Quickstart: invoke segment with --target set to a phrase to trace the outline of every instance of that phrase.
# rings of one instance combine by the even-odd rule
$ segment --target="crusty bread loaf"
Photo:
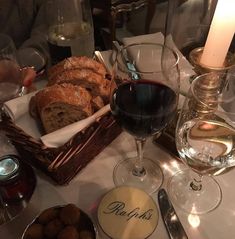
[[[94,97],[99,96],[107,103],[109,98],[110,82],[106,77],[107,72],[104,66],[100,63],[90,58],[84,56],[78,57],[73,56],[64,60],[53,66],[48,70],[48,86],[56,84],[70,83],[72,84],[81,86],[89,90]]]
[[[35,99],[37,110],[40,116],[41,121],[46,132],[49,133],[75,122],[85,118],[93,114],[91,103],[92,98],[90,93],[86,89],[82,87],[70,84],[62,84],[58,85],[56,84],[49,87],[44,88],[35,95]]]
[[[34,118],[39,118],[46,132],[49,133],[58,129],[92,115],[96,111],[103,107],[108,102],[110,87],[110,80],[106,79],[106,69],[102,64],[88,57],[77,57],[73,56],[66,59],[51,67],[48,71],[48,85],[40,91],[31,99],[29,111]]]
[[[98,74],[102,77],[105,78],[105,76],[107,72],[104,66],[99,62],[91,58],[84,56],[73,56],[68,58],[67,58],[55,65],[51,67],[48,71],[48,75],[49,81],[57,75],[59,75],[61,72],[73,69],[88,69]]]
[[[89,69],[73,69],[65,71],[64,71],[50,80],[48,81],[48,85],[50,85],[68,83],[81,86],[89,90],[93,96],[100,96],[105,99],[107,99],[109,95],[109,81],[104,78],[98,74]]]
[[[104,107],[104,103],[102,98],[99,96],[95,96],[97,97],[93,97],[91,101],[91,104],[94,111],[97,111],[103,107]]]

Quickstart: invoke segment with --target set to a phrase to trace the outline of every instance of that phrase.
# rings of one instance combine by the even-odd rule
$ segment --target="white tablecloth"
[[[0,239],[13,239],[20,238],[26,225],[31,222],[34,217],[40,212],[46,208],[57,205],[70,203],[74,203],[90,215],[96,224],[96,210],[98,202],[102,195],[114,187],[112,176],[114,168],[118,161],[122,159],[126,156],[132,156],[136,154],[134,141],[133,138],[126,133],[123,133],[107,147],[91,162],[66,186],[56,186],[46,177],[40,171],[35,171],[37,175],[37,186],[30,202],[26,209],[16,218],[12,221],[4,225],[0,226]],[[189,239],[230,239],[235,238],[235,189],[234,185],[235,179],[235,169],[227,173],[216,177],[222,189],[223,199],[220,206],[215,210],[208,214],[197,217],[198,216],[191,217],[175,206],[178,215],[188,235]],[[145,155],[159,162],[162,167],[164,175],[164,182],[162,186],[165,187],[169,178],[177,171],[185,167],[184,165],[180,163],[167,153],[163,151],[149,140],[145,148]],[[160,216],[158,225],[154,233],[148,238],[153,239],[167,239],[169,238],[165,228],[161,217]],[[103,58],[106,63],[110,60],[110,51],[102,53]],[[46,83],[43,79],[37,82],[38,90],[46,84]],[[157,202],[157,192],[150,196]],[[98,237],[105,239],[104,235]]]
[[[74,203],[90,215],[97,224],[96,213],[97,203],[102,195],[114,187],[112,177],[113,169],[117,162],[127,155],[131,156],[135,154],[135,146],[132,137],[125,133],[123,133],[117,138],[91,162],[66,186],[54,186],[41,172],[36,172],[38,181],[37,186],[28,207],[15,219],[11,222],[0,227],[0,239],[15,239],[20,237],[25,227],[39,212],[48,207],[59,204]],[[231,170],[230,172],[216,177],[222,189],[223,195],[223,199],[221,204],[217,209],[206,215],[191,217],[175,206],[178,215],[188,235],[189,239],[230,239],[235,238],[235,229],[234,225],[235,217],[235,189],[234,185],[235,177],[235,171]],[[170,176],[175,172],[184,166],[165,152],[156,146],[149,140],[146,146],[145,151],[145,155],[159,161],[164,173],[165,178],[163,187],[165,187]],[[168,239],[168,236],[161,217],[160,216],[158,225],[155,231],[149,239]],[[154,193],[152,196],[157,204],[157,193]],[[101,236],[98,238],[106,238]]]

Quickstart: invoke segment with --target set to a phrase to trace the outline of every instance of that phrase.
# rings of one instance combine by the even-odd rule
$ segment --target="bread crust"
[[[54,102],[63,102],[68,103],[74,105],[78,105],[84,107],[85,109],[88,113],[92,113],[92,110],[88,106],[92,97],[88,91],[82,87],[64,83],[64,84],[57,85],[57,84],[50,87],[47,87],[41,90],[35,95],[37,103],[37,107],[40,113],[40,111],[42,111],[45,106]]]
[[[109,81],[104,78],[98,74],[89,69],[84,68],[86,69],[71,69],[66,71],[62,71],[61,74],[58,75],[48,81],[48,85],[51,86],[49,85],[68,83],[81,86],[89,90],[93,96],[100,96],[105,99],[107,99],[109,95]]]
[[[53,78],[65,71],[73,69],[88,69],[98,74],[102,77],[104,78],[107,73],[107,72],[104,66],[99,62],[93,59],[86,56],[73,56],[68,58],[67,58],[53,66],[48,70],[48,77],[49,81]]]
[[[97,97],[93,97],[91,101],[92,109],[93,107],[94,111],[97,111],[103,107],[104,107],[104,103],[103,99],[99,96],[95,96]]]
[[[90,116],[93,114],[91,103],[92,96],[87,90],[82,87],[70,84],[62,84],[58,85],[57,84],[45,88],[38,92],[35,96],[36,106],[38,111],[46,133],[49,133],[65,126],[69,124]]]
[[[47,134],[49,133],[70,124],[82,119],[88,117],[108,103],[110,90],[110,80],[106,79],[107,70],[101,63],[86,56],[72,56],[60,62],[48,69],[48,82],[47,86],[36,94],[30,105],[30,110],[31,114],[34,118],[39,117]]]

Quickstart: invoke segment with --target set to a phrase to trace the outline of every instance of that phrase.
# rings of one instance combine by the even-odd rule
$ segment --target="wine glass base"
[[[193,190],[192,186],[190,186],[193,179],[193,174],[196,174],[192,170],[186,169],[175,174],[170,180],[168,184],[168,192],[173,203],[186,212],[190,214],[204,214],[216,209],[219,205],[222,199],[222,194],[221,189],[219,185],[215,179],[209,176],[202,176],[202,185],[201,190]]]
[[[113,176],[114,184],[117,186],[125,185],[139,188],[145,191],[150,194],[158,190],[162,184],[163,180],[163,174],[161,169],[157,162],[155,162],[152,160],[144,157],[142,162],[145,170],[145,175],[143,176],[136,176],[133,172],[137,158],[135,157],[133,158],[128,158],[124,160],[119,162],[115,167],[114,169]]]

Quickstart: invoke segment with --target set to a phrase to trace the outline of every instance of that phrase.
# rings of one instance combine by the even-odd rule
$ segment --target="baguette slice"
[[[36,103],[37,111],[39,112],[40,118],[46,133],[52,132],[63,127],[92,115],[93,113],[91,105],[91,101],[92,97],[88,91],[82,87],[69,84],[62,84],[58,85],[54,85],[43,89],[36,94],[34,99]]]
[[[102,77],[104,78],[107,73],[107,72],[104,66],[99,62],[91,58],[84,56],[73,56],[68,58],[67,58],[53,66],[48,70],[48,75],[49,81],[53,78],[65,71],[73,69],[88,69],[98,74]]]
[[[110,85],[110,81],[98,74],[89,69],[83,68],[85,69],[72,69],[64,71],[63,71],[58,75],[57,75],[53,78],[49,79],[48,83],[49,87],[50,85],[68,83],[81,86],[85,88],[89,91],[90,91],[93,96],[100,96],[106,101],[108,100],[109,96]]]
[[[99,96],[95,96],[97,97],[93,97],[91,101],[91,104],[94,111],[98,111],[99,110],[103,107],[104,107],[104,103],[103,99]]]

